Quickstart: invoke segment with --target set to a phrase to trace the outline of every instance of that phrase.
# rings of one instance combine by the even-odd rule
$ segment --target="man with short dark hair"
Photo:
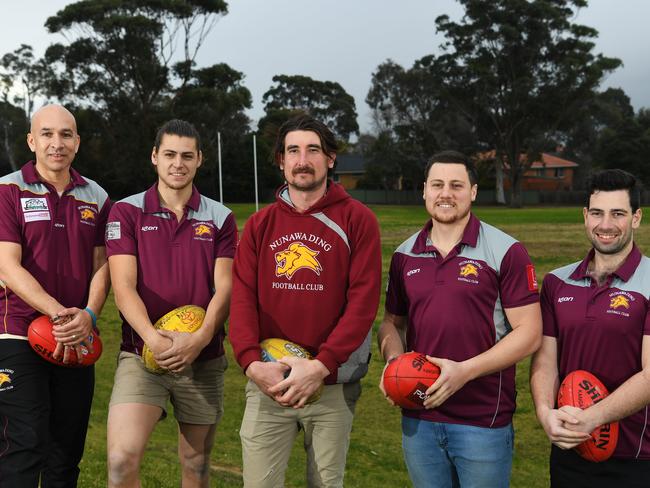
[[[179,428],[179,452],[183,487],[209,487],[209,459],[217,424],[223,412],[223,387],[226,364],[223,345],[223,325],[228,315],[231,285],[231,269],[236,243],[236,226],[232,212],[218,202],[200,195],[192,183],[202,159],[199,134],[190,123],[173,119],[159,129],[151,157],[158,176],[156,183],[146,191],[117,202],[110,213],[106,236],[109,264],[114,286],[116,303],[123,317],[121,350],[108,415],[108,483],[111,488],[139,486],[139,468],[149,438],[157,422],[166,415],[167,400],[171,398]],[[196,305],[207,310],[202,326],[193,333],[156,330],[152,324],[171,310],[184,305]],[[166,373],[159,375],[146,370],[141,356],[145,343]]]
[[[553,444],[550,459],[551,486],[555,488],[585,486],[596,488],[618,486],[629,488],[647,487],[650,479],[650,424],[648,406],[650,402],[650,259],[642,255],[634,243],[634,230],[638,229],[641,221],[639,185],[635,177],[625,171],[613,169],[597,173],[591,178],[587,205],[583,211],[586,234],[593,247],[583,260],[552,271],[544,279],[541,299],[543,319],[543,341],[531,364],[531,389],[539,421]],[[611,395],[585,410],[567,406],[556,409],[557,389],[566,375],[574,370],[586,370],[601,380]],[[594,463],[582,459],[572,448],[585,441],[596,427],[619,420],[619,438],[613,456],[604,462]]]
[[[108,269],[103,236],[110,205],[107,193],[95,182],[82,176],[71,167],[80,143],[74,116],[61,105],[46,105],[33,115],[27,141],[36,158],[19,170],[0,179],[0,314],[3,318],[0,328],[0,486],[27,488],[43,487],[74,487],[77,483],[94,390],[94,367],[68,368],[46,362],[31,349],[27,339],[29,323],[42,313],[54,320],[53,334],[58,344],[54,355],[69,363],[71,350],[76,349],[78,360],[82,358],[80,345],[89,337],[103,306],[109,289]]]
[[[378,307],[381,270],[379,231],[376,219],[370,210],[350,197],[340,185],[328,180],[328,173],[335,165],[337,145],[333,134],[325,125],[309,116],[298,116],[288,121],[280,128],[275,147],[275,159],[287,182],[276,193],[276,202],[250,217],[246,224],[234,261],[230,329],[230,338],[237,360],[248,378],[246,408],[240,432],[243,454],[244,484],[247,488],[282,486],[292,446],[298,431],[304,430],[308,486],[341,487],[355,405],[360,393],[360,380],[367,372],[370,350],[370,331]],[[282,338],[298,344],[315,356],[313,360],[289,357],[273,362],[262,362],[260,342],[268,338]],[[307,400],[325,383],[319,400],[307,404]]]
[[[477,219],[470,210],[477,193],[477,177],[472,161],[458,152],[446,151],[433,156],[426,168],[423,196],[430,219],[421,231],[414,234],[397,248],[391,262],[384,317],[378,335],[380,350],[387,365],[406,350],[424,353],[430,362],[441,368],[440,378],[426,391],[425,410],[402,410],[403,451],[410,477],[415,487],[448,487],[505,488],[509,486],[513,447],[512,417],[515,409],[515,364],[536,350],[541,339],[541,319],[534,269],[523,245],[499,230]]]

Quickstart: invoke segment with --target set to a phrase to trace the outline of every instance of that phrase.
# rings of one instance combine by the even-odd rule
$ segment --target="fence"
[[[357,190],[348,190],[349,194],[356,199],[368,204],[409,205],[423,205],[422,191],[372,190],[355,189]],[[548,205],[583,206],[586,201],[587,192],[583,191],[523,191],[523,206],[540,205]],[[492,190],[479,190],[475,204],[480,205],[496,205],[496,192]],[[650,204],[650,190],[641,193],[641,201],[644,206]],[[505,198],[509,203],[510,197],[507,193]]]

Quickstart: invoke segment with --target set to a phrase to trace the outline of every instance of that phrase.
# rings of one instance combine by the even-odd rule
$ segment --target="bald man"
[[[39,357],[28,345],[27,332],[30,321],[42,314],[49,316],[55,321],[54,334],[58,344],[55,354],[69,364],[72,352],[88,337],[103,306],[109,287],[108,271],[104,241],[105,226],[110,204],[107,194],[97,183],[82,176],[70,167],[81,143],[73,114],[61,106],[48,104],[33,115],[27,142],[35,157],[18,171],[0,178],[0,384],[0,487],[37,488],[40,482],[42,487],[76,487],[79,472],[78,464],[82,456],[94,387],[94,367],[72,368],[51,364]]]

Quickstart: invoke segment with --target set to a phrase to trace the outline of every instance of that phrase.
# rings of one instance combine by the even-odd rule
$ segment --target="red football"
[[[426,398],[426,390],[436,381],[440,374],[440,369],[435,365],[429,362],[424,354],[413,352],[408,352],[399,356],[386,367],[383,378],[383,384],[387,395],[398,405],[407,409],[424,409],[423,403]]]
[[[562,382],[558,392],[558,408],[567,405],[585,409],[599,402],[609,394],[603,383],[592,374],[583,370],[577,370],[568,374]],[[582,458],[593,462],[601,462],[606,460],[614,453],[618,439],[619,427],[618,422],[612,422],[596,428],[591,434],[591,438],[574,448]]]
[[[87,341],[93,343],[94,352],[91,354],[87,347],[82,342],[81,346],[83,358],[81,363],[77,362],[76,352],[72,351],[68,364],[63,363],[63,358],[55,359],[53,356],[57,343],[52,334],[52,324],[48,316],[43,315],[35,319],[30,325],[28,329],[28,340],[34,351],[47,361],[57,365],[69,367],[78,367],[89,366],[95,363],[101,355],[102,351],[102,343],[96,331],[93,330]]]

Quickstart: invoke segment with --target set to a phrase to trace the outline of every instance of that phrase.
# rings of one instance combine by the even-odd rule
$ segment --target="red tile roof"
[[[530,167],[531,169],[552,168],[574,168],[579,166],[579,164],[575,162],[561,158],[559,156],[548,153],[541,153],[541,161],[534,161]],[[493,159],[495,156],[495,150],[490,150],[477,155],[479,159],[486,160]],[[526,154],[522,154],[521,159],[526,158]],[[504,165],[508,166],[507,163]]]

